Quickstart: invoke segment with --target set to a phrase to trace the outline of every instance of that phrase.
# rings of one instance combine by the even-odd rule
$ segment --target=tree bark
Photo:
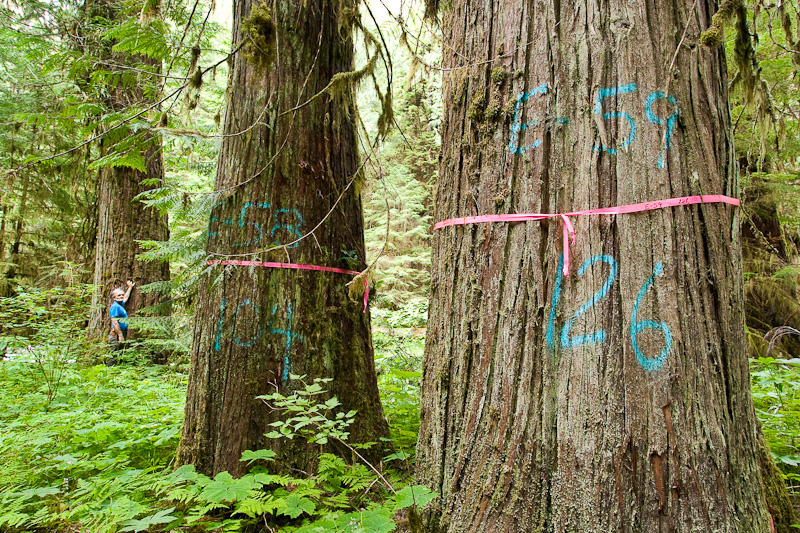
[[[335,74],[353,70],[353,45],[350,20],[356,6],[350,1],[264,2],[241,0],[234,3],[233,43],[248,39],[263,43],[233,57],[229,83],[231,94],[226,116],[215,187],[219,195],[210,220],[208,250],[217,259],[276,261],[357,270],[365,268],[361,198],[353,181],[361,176],[356,142],[354,97],[349,84],[325,91]],[[289,376],[306,374],[305,380],[333,378],[325,387],[342,402],[342,409],[359,411],[350,432],[350,442],[373,442],[389,435],[377,389],[368,314],[347,296],[350,276],[338,273],[243,266],[213,266],[199,294],[185,417],[177,460],[210,475],[224,470],[240,476],[247,467],[239,458],[246,449],[272,448],[279,452],[278,468],[312,468],[320,448],[264,438],[270,423],[281,418],[255,397],[278,390],[286,395],[301,385]],[[257,253],[280,243],[286,246],[274,252]],[[368,453],[373,460],[380,456],[380,446]],[[265,45],[275,45],[275,58]]]
[[[421,480],[442,496],[426,518],[430,531],[767,531],[769,527],[758,464],[756,427],[746,359],[738,210],[723,203],[681,206],[632,214],[572,217],[577,238],[570,250],[570,276],[562,276],[562,230],[560,220],[454,226],[435,231],[430,314],[426,347],[418,470]],[[717,7],[713,1],[635,2],[455,2],[444,13],[444,148],[435,206],[437,220],[493,213],[561,213],[703,194],[737,195],[724,52],[698,45]]]

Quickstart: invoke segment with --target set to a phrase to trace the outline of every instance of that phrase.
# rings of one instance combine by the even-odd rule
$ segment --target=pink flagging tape
[[[222,265],[247,266],[290,269],[300,270],[321,271],[354,275],[355,276],[361,274],[361,272],[331,267],[290,263],[253,261],[245,260],[210,260],[205,263],[208,265]],[[365,284],[364,299],[363,298],[364,305],[363,312],[366,313],[367,309],[369,292],[368,281],[368,276],[364,277]]]
[[[563,252],[564,256],[563,271],[564,277],[568,276],[569,268],[569,241],[571,236],[573,246],[575,242],[575,231],[568,217],[584,215],[595,215],[608,214],[613,215],[640,212],[677,206],[694,204],[723,203],[739,206],[741,202],[737,199],[723,195],[698,195],[648,202],[613,207],[553,214],[545,213],[534,213],[485,215],[447,219],[434,225],[435,230],[450,226],[463,225],[490,222],[517,222],[541,220],[549,218],[561,217],[563,225]]]

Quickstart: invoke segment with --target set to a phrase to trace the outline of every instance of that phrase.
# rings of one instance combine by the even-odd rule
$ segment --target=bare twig
[[[783,325],[772,329],[763,337],[765,341],[769,340],[769,345],[765,356],[770,357],[773,349],[777,341],[782,337],[788,335],[796,335],[800,336],[800,331],[792,327]]]

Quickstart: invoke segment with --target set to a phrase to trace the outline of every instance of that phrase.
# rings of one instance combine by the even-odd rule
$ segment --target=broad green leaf
[[[293,494],[283,500],[286,504],[285,508],[280,510],[278,514],[289,515],[292,519],[296,518],[305,512],[310,515],[314,512],[316,508],[314,503],[308,498],[298,496],[297,494]]]
[[[254,451],[252,450],[245,450],[242,455],[240,461],[247,461],[252,462],[258,460],[269,460],[273,459],[276,455],[273,450],[263,449]]]
[[[137,520],[129,520],[122,523],[122,525],[127,527],[120,529],[120,532],[134,532],[136,533],[147,530],[152,525],[163,524],[171,522],[179,518],[168,514],[173,511],[174,511],[175,507],[171,507],[171,508],[160,511],[150,516]]]
[[[240,500],[246,498],[251,490],[259,486],[250,479],[235,479],[227,472],[220,472],[205,488],[199,497],[202,501],[210,503],[217,503]]]
[[[395,499],[395,510],[397,510],[414,505],[421,507],[438,496],[438,493],[431,492],[426,486],[407,486],[397,492]]]
[[[383,461],[387,462],[395,460],[406,460],[410,457],[409,456],[406,452],[402,451],[398,451],[398,452],[388,455],[383,458]]]
[[[361,525],[365,533],[388,533],[394,531],[396,527],[396,524],[387,510],[382,508],[377,508],[363,512],[361,521]]]

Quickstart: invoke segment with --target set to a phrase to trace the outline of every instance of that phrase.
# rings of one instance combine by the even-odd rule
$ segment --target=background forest
[[[433,196],[440,149],[441,96],[440,45],[436,21],[423,21],[424,6],[408,2],[363,4],[360,17],[376,43],[357,36],[357,69],[375,61],[369,46],[380,46],[384,63],[359,85],[357,104],[365,179],[362,186],[368,264],[372,264],[370,304],[380,392],[395,451],[375,465],[323,453],[317,471],[275,475],[270,450],[248,450],[241,460],[255,467],[238,479],[224,472],[212,478],[174,463],[183,413],[199,280],[206,271],[208,224],[217,197],[213,191],[226,100],[231,33],[227,24],[230,8],[204,0],[48,2],[6,0],[0,8],[0,290],[0,400],[0,531],[372,531],[416,530],[416,510],[436,496],[414,483],[413,468],[419,421],[419,382],[427,314]],[[800,500],[800,188],[800,9],[797,1],[768,4],[756,1],[728,19],[724,33],[731,84],[731,105],[741,187],[747,319],[753,397],[764,436],[796,506]],[[169,267],[169,276],[136,279],[137,290],[153,297],[135,310],[130,326],[140,333],[111,366],[105,339],[86,333],[97,292],[98,215],[111,205],[101,186],[103,173],[133,169],[144,173],[157,155],[163,160],[163,176],[134,194],[141,205],[156,208],[168,222],[168,239],[141,239],[138,260]],[[275,428],[275,437],[347,442],[349,414],[337,413],[336,401],[322,400],[326,383],[308,380],[298,394],[264,399],[293,415]],[[385,124],[387,104],[393,108],[392,125]]]

